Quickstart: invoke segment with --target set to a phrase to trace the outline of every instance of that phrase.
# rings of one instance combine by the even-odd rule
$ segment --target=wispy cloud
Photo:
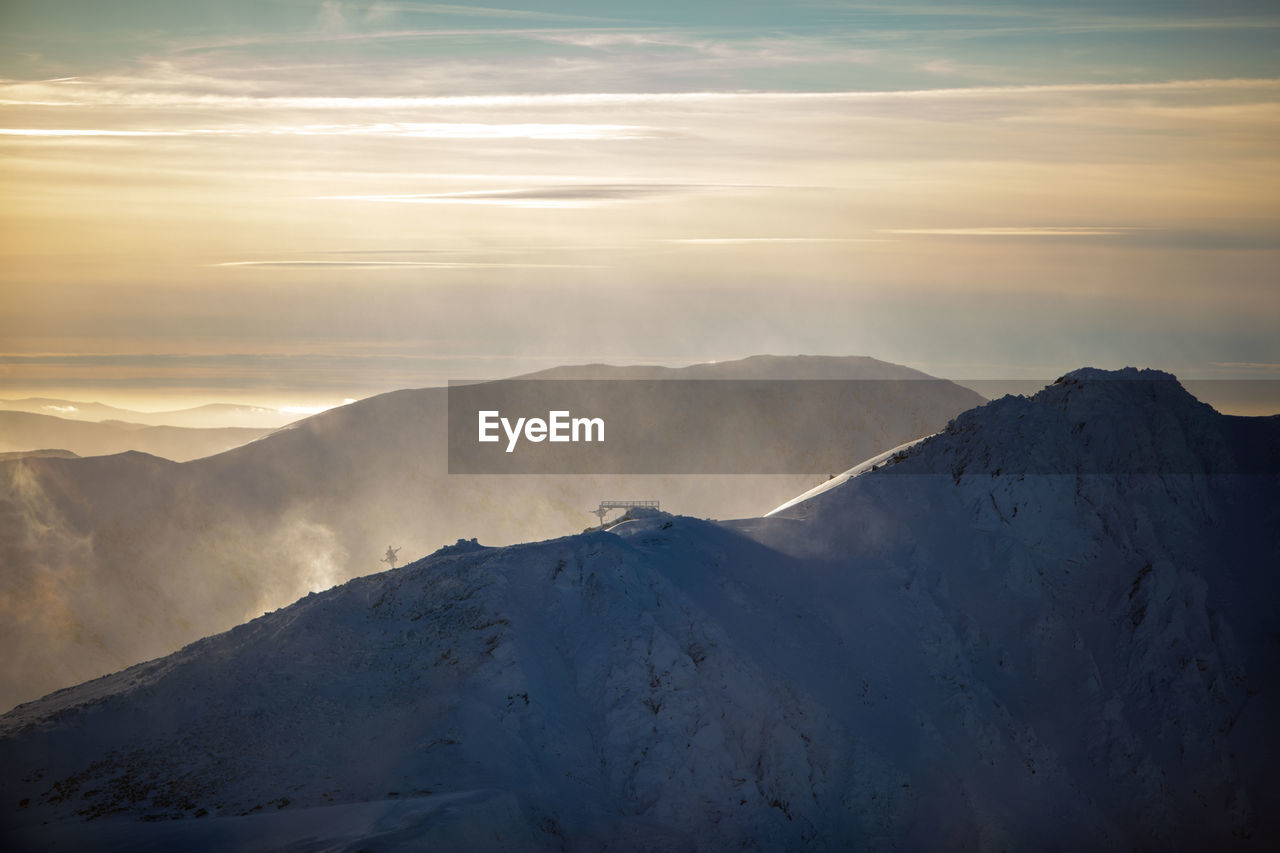
[[[1211,78],[1153,82],[1079,83],[874,90],[814,91],[734,91],[600,92],[427,96],[283,96],[152,90],[142,87],[105,86],[91,81],[71,89],[60,84],[0,80],[0,104],[14,106],[42,106],[197,107],[202,109],[379,110],[450,108],[601,107],[666,104],[827,102],[831,103],[941,98],[958,99],[1066,94],[1138,94],[1221,91],[1280,91],[1280,77],[1262,78]]]
[[[884,238],[816,237],[717,237],[715,238],[686,238],[668,239],[661,242],[681,245],[704,246],[766,244],[832,244],[855,243],[874,243],[891,242]]]
[[[374,136],[430,139],[527,140],[626,140],[645,139],[672,135],[666,132],[629,125],[571,123],[513,123],[382,122],[371,124],[332,124],[249,126],[230,128],[187,128],[175,130],[124,130],[81,128],[0,128],[0,136],[45,137],[146,137],[220,135],[242,136],[260,134],[299,136]]]
[[[600,265],[546,263],[515,263],[464,261],[452,262],[406,261],[340,260],[327,261],[309,260],[252,260],[214,263],[213,267],[262,267],[328,269],[387,269],[391,270],[417,268],[456,270],[469,269],[531,268],[536,269],[599,269],[604,267]]]
[[[158,137],[187,135],[186,131],[134,130],[85,129],[37,128],[0,128],[0,136],[67,138],[88,137]]]
[[[880,229],[880,233],[900,235],[980,237],[1081,237],[1126,235],[1143,229],[1132,226],[1020,226],[1014,227],[915,228]]]
[[[560,12],[450,4],[426,3],[415,3],[411,4],[378,2],[373,6],[383,12],[391,12],[415,15],[439,15],[482,18],[547,21],[617,22],[624,23],[625,19],[580,15]]]
[[[441,204],[486,205],[533,208],[557,208],[588,207],[610,202],[639,199],[695,189],[686,185],[658,184],[617,184],[613,185],[568,185],[528,188],[519,188],[438,193],[317,196],[317,200],[380,202],[407,204]]]
[[[987,34],[995,35],[1044,32],[1063,33],[1094,33],[1139,31],[1236,30],[1280,27],[1280,15],[1262,13],[1266,4],[1258,4],[1259,13],[1206,14],[1194,5],[1187,6],[1185,11],[1173,7],[1158,15],[1137,15],[1125,12],[1118,3],[1114,12],[1106,6],[1075,6],[1067,4],[955,3],[893,3],[859,2],[855,4],[839,3],[830,7],[849,14],[886,13],[898,22],[909,23],[915,19],[929,35],[970,37]],[[902,36],[920,30],[883,26],[867,27],[869,34]],[[948,21],[953,26],[937,27],[939,18]]]
[[[276,132],[294,133],[298,135],[351,135],[396,136],[414,138],[457,139],[593,140],[652,138],[661,134],[654,129],[630,125],[571,123],[526,123],[504,124],[476,123],[444,123],[384,122],[370,125],[313,125],[297,128],[286,128]]]

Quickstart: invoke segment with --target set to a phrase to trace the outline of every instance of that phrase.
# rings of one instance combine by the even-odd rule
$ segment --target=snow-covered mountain
[[[1280,839],[1278,658],[1280,529],[1280,418],[1227,418],[1194,401],[1165,373],[1080,371],[1028,399],[1006,398],[960,416],[941,433],[771,518],[719,523],[662,515],[626,522],[608,531],[493,549],[462,541],[406,567],[352,581],[162,658],[16,708],[0,721],[0,832],[29,849],[176,849],[402,850],[943,849],[1274,849]]]
[[[154,657],[355,576],[386,568],[378,559],[389,545],[402,548],[403,559],[428,553],[464,533],[498,545],[577,532],[596,520],[588,512],[605,498],[658,498],[680,514],[722,518],[758,514],[812,485],[818,479],[886,446],[939,429],[953,416],[981,401],[973,392],[909,369],[868,358],[763,357],[678,369],[592,365],[536,374],[541,379],[840,379],[857,381],[870,392],[808,407],[802,412],[813,425],[833,424],[812,440],[777,434],[739,407],[704,400],[699,416],[736,439],[734,449],[747,458],[782,456],[801,447],[815,461],[789,475],[456,476],[448,473],[447,388],[401,390],[328,411],[227,453],[178,465],[140,453],[85,459],[29,458],[0,462],[0,643],[9,657],[0,673],[0,708]],[[669,451],[682,439],[664,441]]]

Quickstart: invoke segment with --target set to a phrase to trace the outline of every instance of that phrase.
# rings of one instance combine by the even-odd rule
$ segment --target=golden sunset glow
[[[274,394],[325,400],[579,361],[684,363],[760,352],[866,353],[950,376],[1052,375],[1079,364],[1151,364],[1203,376],[1238,375],[1221,363],[1277,364],[1280,78],[1272,45],[1280,19],[1265,3],[1208,13],[1151,14],[1144,5],[907,7],[872,5],[701,4],[603,12],[590,3],[515,8],[332,2],[228,4],[216,19],[181,3],[158,22],[114,3],[114,16],[90,3],[5,4],[0,122],[0,394],[261,399]]]

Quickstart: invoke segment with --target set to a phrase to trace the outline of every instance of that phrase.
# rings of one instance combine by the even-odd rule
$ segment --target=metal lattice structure
[[[628,510],[634,508],[651,508],[657,511],[660,507],[658,500],[603,500],[597,509],[592,511],[600,520],[603,527],[605,517],[610,510],[617,509]]]

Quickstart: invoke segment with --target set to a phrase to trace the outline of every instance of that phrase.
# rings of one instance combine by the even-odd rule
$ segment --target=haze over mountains
[[[35,397],[29,398],[0,400],[0,411],[23,412],[88,422],[117,421],[133,424],[207,429],[230,427],[258,429],[275,429],[299,420],[301,414],[264,407],[229,404],[211,404],[185,409],[151,412],[120,408],[93,402],[84,402],[50,398]]]
[[[812,447],[805,447],[817,473],[779,476],[449,476],[445,433],[447,389],[396,391],[323,413],[230,452],[181,464],[139,453],[81,459],[35,458],[0,463],[0,558],[7,568],[0,604],[0,637],[10,657],[0,689],[2,707],[162,654],[340,581],[386,567],[377,560],[390,544],[407,560],[465,536],[497,545],[572,533],[595,521],[587,512],[605,498],[656,498],[678,513],[721,518],[757,515],[869,455],[940,429],[956,414],[982,401],[974,392],[902,367],[864,358],[761,358],[681,369],[580,367],[539,374],[548,378],[709,378],[890,380],[918,385],[919,393],[870,403],[864,398],[811,413],[814,422],[833,424]],[[743,455],[784,452],[788,441],[733,411],[702,413],[739,442]]]
[[[80,456],[108,455],[133,450],[180,462],[224,452],[269,434],[274,430],[230,427],[222,428],[195,428],[145,425],[118,421],[86,422],[45,415],[22,412],[0,411],[0,452],[37,452],[43,449],[62,449]]]
[[[1224,417],[1191,397],[1167,373],[1077,371],[1028,399],[1006,398],[966,412],[939,434],[771,518],[715,523],[663,514],[576,536],[493,549],[462,541],[418,562],[319,594],[174,654],[21,706],[0,719],[0,820],[13,839],[49,850],[127,842],[135,849],[217,849],[253,841],[275,849],[406,850],[413,844],[478,850],[618,847],[622,849],[1273,849],[1280,840],[1280,737],[1272,722],[1280,713],[1276,556],[1280,555],[1280,418]]]
[[[78,456],[108,455],[133,450],[180,462],[224,452],[255,440],[304,416],[300,414],[256,406],[214,404],[172,411],[142,412],[93,403],[47,398],[0,399],[0,453],[15,455],[62,449]]]

